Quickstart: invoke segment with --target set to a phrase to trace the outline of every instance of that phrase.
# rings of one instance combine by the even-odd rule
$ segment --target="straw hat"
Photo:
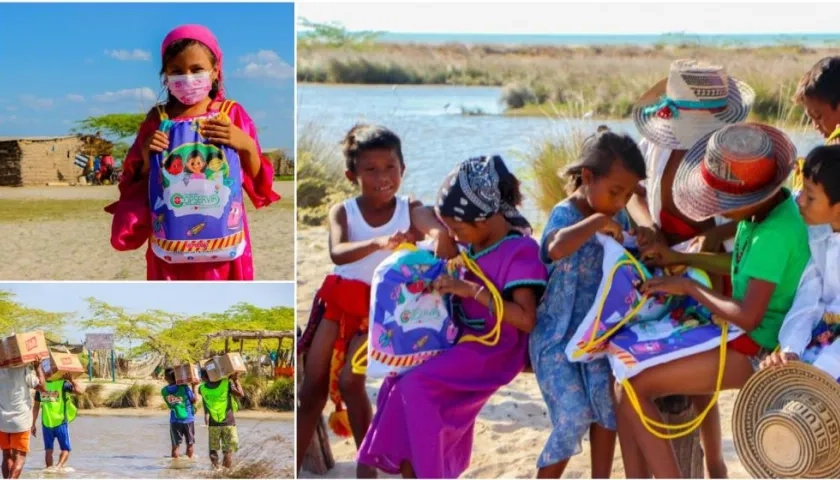
[[[735,402],[732,419],[734,445],[742,464],[754,478],[840,478],[840,384],[828,374],[810,365],[795,360],[783,367],[764,369],[753,375],[742,388]]]
[[[696,221],[754,205],[770,197],[780,189],[792,170],[796,160],[796,148],[784,132],[769,126],[751,123],[743,123],[724,127],[700,139],[685,155],[675,174],[673,186],[673,197],[675,205],[684,215]]]
[[[637,100],[632,112],[635,125],[643,137],[660,146],[677,150],[689,149],[700,138],[726,125],[741,122],[747,118],[755,99],[755,93],[746,83],[728,76],[723,67],[693,60],[681,59],[671,63],[668,77],[659,82]]]

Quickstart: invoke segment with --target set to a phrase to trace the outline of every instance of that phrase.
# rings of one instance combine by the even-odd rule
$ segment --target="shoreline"
[[[167,409],[153,407],[137,408],[123,408],[119,409],[115,408],[100,407],[93,409],[78,409],[78,416],[111,417],[151,417],[169,414]],[[294,421],[294,412],[284,412],[268,410],[240,410],[235,413],[235,418],[263,420]]]

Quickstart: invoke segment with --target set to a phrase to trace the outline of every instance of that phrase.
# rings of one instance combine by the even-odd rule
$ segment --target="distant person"
[[[218,468],[219,464],[218,452],[222,450],[223,458],[222,465],[226,468],[230,468],[232,464],[232,453],[237,451],[239,445],[238,436],[234,414],[240,408],[236,399],[244,397],[244,392],[239,382],[237,372],[228,378],[224,378],[215,382],[210,381],[205,369],[201,369],[201,378],[203,382],[199,388],[199,395],[201,396],[204,408],[204,422],[208,427],[209,455],[214,468]]]
[[[119,188],[120,196],[118,201],[106,207],[106,211],[113,214],[110,245],[118,251],[136,250],[146,245],[147,280],[192,280],[201,281],[254,280],[254,266],[247,215],[243,210],[244,199],[229,203],[227,219],[215,216],[217,229],[200,227],[207,233],[221,229],[239,229],[231,234],[241,251],[232,252],[237,256],[209,260],[213,255],[182,262],[170,262],[180,252],[153,248],[153,241],[162,237],[154,235],[163,229],[167,240],[177,240],[173,231],[179,231],[178,235],[185,235],[185,231],[172,227],[166,232],[169,223],[177,223],[171,211],[154,201],[150,202],[150,191],[162,188],[163,178],[149,173],[153,166],[158,173],[158,165],[150,165],[150,158],[170,148],[170,135],[159,129],[163,120],[179,119],[173,122],[177,128],[182,119],[196,118],[226,110],[227,119],[216,116],[206,120],[192,138],[228,149],[232,158],[238,156],[241,178],[226,178],[235,188],[247,193],[256,208],[266,207],[281,198],[272,189],[274,172],[272,164],[261,152],[255,124],[240,104],[226,99],[222,68],[222,51],[214,34],[202,25],[182,25],[169,32],[163,40],[160,51],[162,60],[160,71],[168,91],[167,101],[151,109],[139,128],[134,143],[125,157]],[[199,225],[212,220],[213,216],[202,216]],[[189,175],[180,164],[177,175]],[[153,220],[164,216],[164,222]]]
[[[34,389],[39,392],[45,392],[45,380],[43,371],[39,362],[34,362],[34,365],[0,368],[0,426],[0,449],[2,449],[2,474],[4,479],[19,478],[23,470],[27,454],[30,449],[30,437],[31,433],[33,404],[30,390]]]
[[[829,56],[821,59],[801,78],[794,94],[793,101],[804,108],[806,114],[811,121],[813,128],[825,138],[826,144],[834,144],[840,142],[840,56]],[[793,178],[792,188],[797,195],[803,189],[803,176],[802,171],[805,159],[799,158]]]
[[[186,444],[186,456],[192,459],[194,454],[195,434],[194,420],[196,396],[195,385],[177,385],[173,368],[167,368],[164,373],[164,377],[168,385],[162,388],[161,393],[165,403],[170,411],[171,458],[179,458],[179,449],[182,442]]]
[[[68,394],[82,394],[85,390],[70,375],[66,375],[64,378],[46,382],[44,394],[36,390],[31,432],[32,436],[37,436],[37,421],[40,409],[42,423],[42,429],[45,452],[45,465],[50,470],[54,465],[53,458],[54,446],[57,439],[60,450],[59,460],[55,466],[55,470],[61,470],[67,463],[71,450],[69,423],[76,419],[77,409]]]

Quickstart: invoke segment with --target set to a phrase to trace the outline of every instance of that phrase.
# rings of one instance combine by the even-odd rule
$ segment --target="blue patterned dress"
[[[616,429],[610,379],[611,369],[606,358],[587,363],[569,361],[564,352],[570,339],[593,304],[602,275],[603,249],[593,236],[578,250],[566,258],[553,262],[548,258],[547,236],[557,230],[572,225],[585,218],[572,202],[565,200],[554,207],[544,230],[541,248],[541,259],[549,265],[549,280],[542,302],[538,307],[536,325],[529,338],[529,353],[532,365],[552,422],[553,429],[538,459],[539,469],[554,464],[581,453],[581,441],[593,422],[612,431]],[[630,222],[622,211],[616,218],[626,231]]]

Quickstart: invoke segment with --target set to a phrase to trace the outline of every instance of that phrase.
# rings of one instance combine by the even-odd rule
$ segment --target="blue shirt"
[[[191,388],[184,386],[184,389],[188,400],[188,404],[186,409],[188,414],[187,418],[183,419],[176,419],[174,411],[170,410],[170,423],[190,423],[194,422],[195,406],[194,408],[195,397]],[[166,393],[174,395],[181,386],[177,385],[169,385],[165,387]]]

